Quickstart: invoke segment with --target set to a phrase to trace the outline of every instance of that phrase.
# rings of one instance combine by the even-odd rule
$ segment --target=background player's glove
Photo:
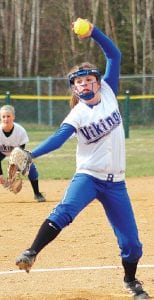
[[[29,171],[32,160],[30,152],[22,149],[18,147],[15,147],[11,153],[9,159],[9,163],[7,173],[7,179],[5,185],[5,187],[9,189],[11,191],[16,194],[22,189],[22,175],[26,175]]]

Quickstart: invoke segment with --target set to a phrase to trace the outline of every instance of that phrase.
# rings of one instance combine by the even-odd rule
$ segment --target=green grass
[[[149,128],[141,127],[136,128],[130,128],[130,138],[126,140],[126,158],[127,168],[126,175],[127,177],[150,176],[154,176],[154,127]],[[75,171],[75,161],[76,143],[76,139],[72,139],[68,141],[59,149],[46,155],[36,159],[35,162],[40,174],[40,179],[70,179]],[[30,139],[30,142],[27,149],[31,150],[32,149],[56,130],[49,129],[49,127],[43,128],[30,127],[32,128],[26,128]],[[7,163],[5,159],[3,165]]]
[[[154,129],[153,127],[149,128],[140,127],[138,128],[131,128],[130,133],[130,138],[126,140],[126,164],[127,162],[126,175],[127,177],[140,176],[154,176]]]

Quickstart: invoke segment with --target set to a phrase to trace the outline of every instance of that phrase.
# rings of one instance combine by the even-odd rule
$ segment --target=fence
[[[16,118],[17,122],[23,123],[56,126],[60,124],[69,111],[69,99],[70,99],[67,78],[37,77],[35,78],[0,78],[0,106],[6,103],[10,103],[15,106],[16,114]],[[129,137],[129,125],[154,125],[154,85],[153,83],[154,75],[148,75],[144,76],[137,75],[139,76],[121,76],[120,79],[118,100],[121,113],[123,117],[126,137]]]

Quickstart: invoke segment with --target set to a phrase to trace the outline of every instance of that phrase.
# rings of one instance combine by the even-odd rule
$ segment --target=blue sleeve
[[[118,91],[118,86],[120,71],[121,53],[120,51],[112,41],[112,40],[103,33],[96,27],[94,27],[91,37],[94,39],[102,50],[106,60],[106,66],[105,73],[103,77],[103,78],[109,85],[112,89],[116,96]]]
[[[62,125],[54,134],[50,136],[34,149],[31,154],[32,154],[32,158],[35,158],[48,153],[61,147],[64,143],[76,130],[72,125],[66,123]]]

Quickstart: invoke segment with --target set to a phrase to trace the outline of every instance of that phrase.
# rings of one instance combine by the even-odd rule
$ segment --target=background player
[[[15,118],[15,110],[13,106],[9,105],[5,105],[1,107],[0,112],[0,117],[1,121],[0,128],[0,184],[4,184],[5,183],[5,179],[3,175],[2,165],[1,163],[3,159],[7,156],[9,156],[11,152],[14,148],[18,146],[24,149],[26,144],[29,142],[29,139],[25,129],[20,125],[14,122]],[[34,198],[39,202],[44,202],[45,198],[39,190],[38,179],[38,172],[34,164],[34,163],[30,166],[30,171],[28,177],[31,183],[34,194]]]
[[[103,208],[117,238],[124,270],[124,282],[125,288],[133,294],[135,299],[149,299],[148,294],[143,290],[142,285],[136,278],[136,273],[138,262],[142,254],[142,245],[138,237],[138,232],[132,208],[125,184],[125,139],[122,121],[115,95],[117,95],[120,67],[121,54],[119,50],[110,39],[97,28],[90,23],[90,28],[87,34],[79,37],[84,38],[90,37],[93,38],[105,55],[106,63],[105,73],[102,79],[99,69],[89,63],[83,63],[73,68],[68,75],[73,95],[71,103],[72,110],[64,120],[62,125],[56,133],[48,138],[32,151],[32,157],[34,158],[59,148],[72,134],[76,134],[78,142],[76,158],[77,162],[76,172],[62,200],[54,209],[43,223],[30,248],[25,251],[15,260],[20,269],[24,269],[28,272],[33,264],[39,252],[60,233],[63,228],[71,223],[78,214],[90,203],[95,199],[99,200]]]

